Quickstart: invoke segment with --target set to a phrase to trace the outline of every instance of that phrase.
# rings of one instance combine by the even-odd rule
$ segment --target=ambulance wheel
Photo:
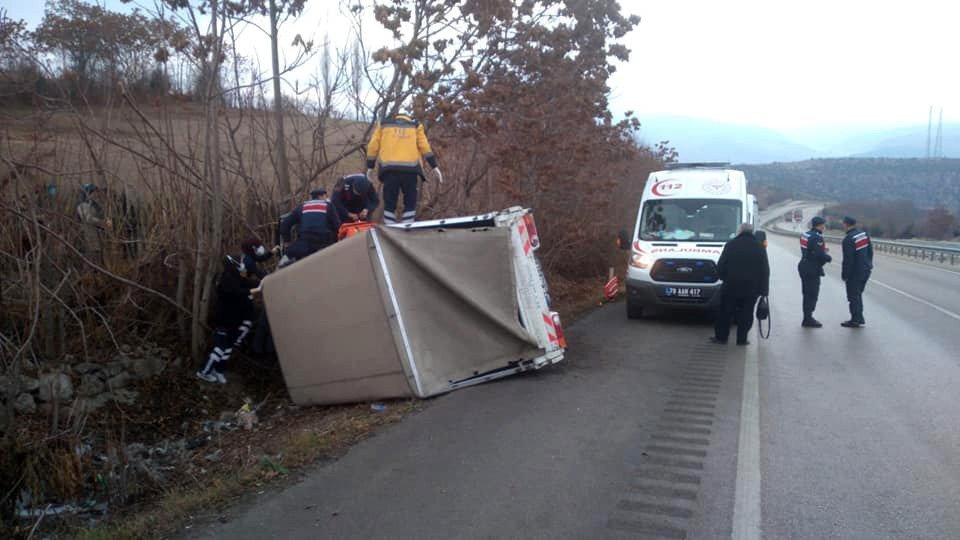
[[[643,312],[643,306],[629,301],[626,301],[626,307],[627,315],[628,319],[638,319],[642,318]]]

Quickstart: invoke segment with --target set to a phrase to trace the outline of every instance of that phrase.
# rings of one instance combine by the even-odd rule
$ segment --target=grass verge
[[[211,518],[251,490],[279,484],[296,470],[319,461],[337,458],[344,454],[349,447],[366,438],[380,427],[398,422],[406,415],[420,409],[422,403],[411,400],[388,403],[387,411],[380,413],[372,412],[367,404],[307,410],[297,418],[282,427],[260,431],[266,436],[243,441],[247,446],[247,456],[239,467],[226,467],[216,470],[194,483],[174,488],[165,492],[153,503],[95,527],[72,532],[71,536],[84,540],[157,538],[171,535],[193,521]],[[249,449],[252,444],[260,445],[263,451],[250,453]]]

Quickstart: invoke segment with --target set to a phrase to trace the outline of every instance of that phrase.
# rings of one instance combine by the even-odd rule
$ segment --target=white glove
[[[366,176],[369,181],[373,182],[374,180],[374,170],[373,168],[369,168],[366,172]]]
[[[440,184],[443,184],[444,180],[443,181],[443,176],[441,170],[438,168],[434,168],[433,171],[435,174]]]

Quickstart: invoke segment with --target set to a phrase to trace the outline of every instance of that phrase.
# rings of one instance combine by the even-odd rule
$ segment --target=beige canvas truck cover
[[[510,228],[408,230],[379,227],[344,240],[268,276],[262,283],[265,303],[283,375],[292,399],[299,404],[323,404],[407,397],[426,397],[452,390],[461,381],[513,366],[545,354],[519,320]]]

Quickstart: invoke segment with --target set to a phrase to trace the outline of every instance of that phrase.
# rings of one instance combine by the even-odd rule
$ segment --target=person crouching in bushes
[[[242,263],[228,254],[224,260],[224,268],[219,278],[213,321],[215,326],[214,347],[210,354],[204,367],[196,373],[197,377],[205,381],[223,384],[227,382],[221,370],[236,348],[242,343],[251,329],[255,314],[255,309],[251,296],[259,291],[257,281],[243,276],[246,271]]]
[[[269,273],[259,264],[270,259],[274,254],[279,254],[279,246],[275,247],[272,251],[267,249],[257,237],[252,237],[242,241],[241,248],[243,253],[242,266],[245,270],[244,276],[259,282]],[[257,355],[271,355],[274,351],[266,310],[261,310],[254,326],[251,347],[252,352]]]
[[[241,243],[241,248],[243,255],[241,260],[242,266],[245,270],[244,276],[258,281],[263,279],[268,274],[259,264],[266,261],[273,256],[275,252],[268,250],[258,238],[252,237],[245,240]]]

